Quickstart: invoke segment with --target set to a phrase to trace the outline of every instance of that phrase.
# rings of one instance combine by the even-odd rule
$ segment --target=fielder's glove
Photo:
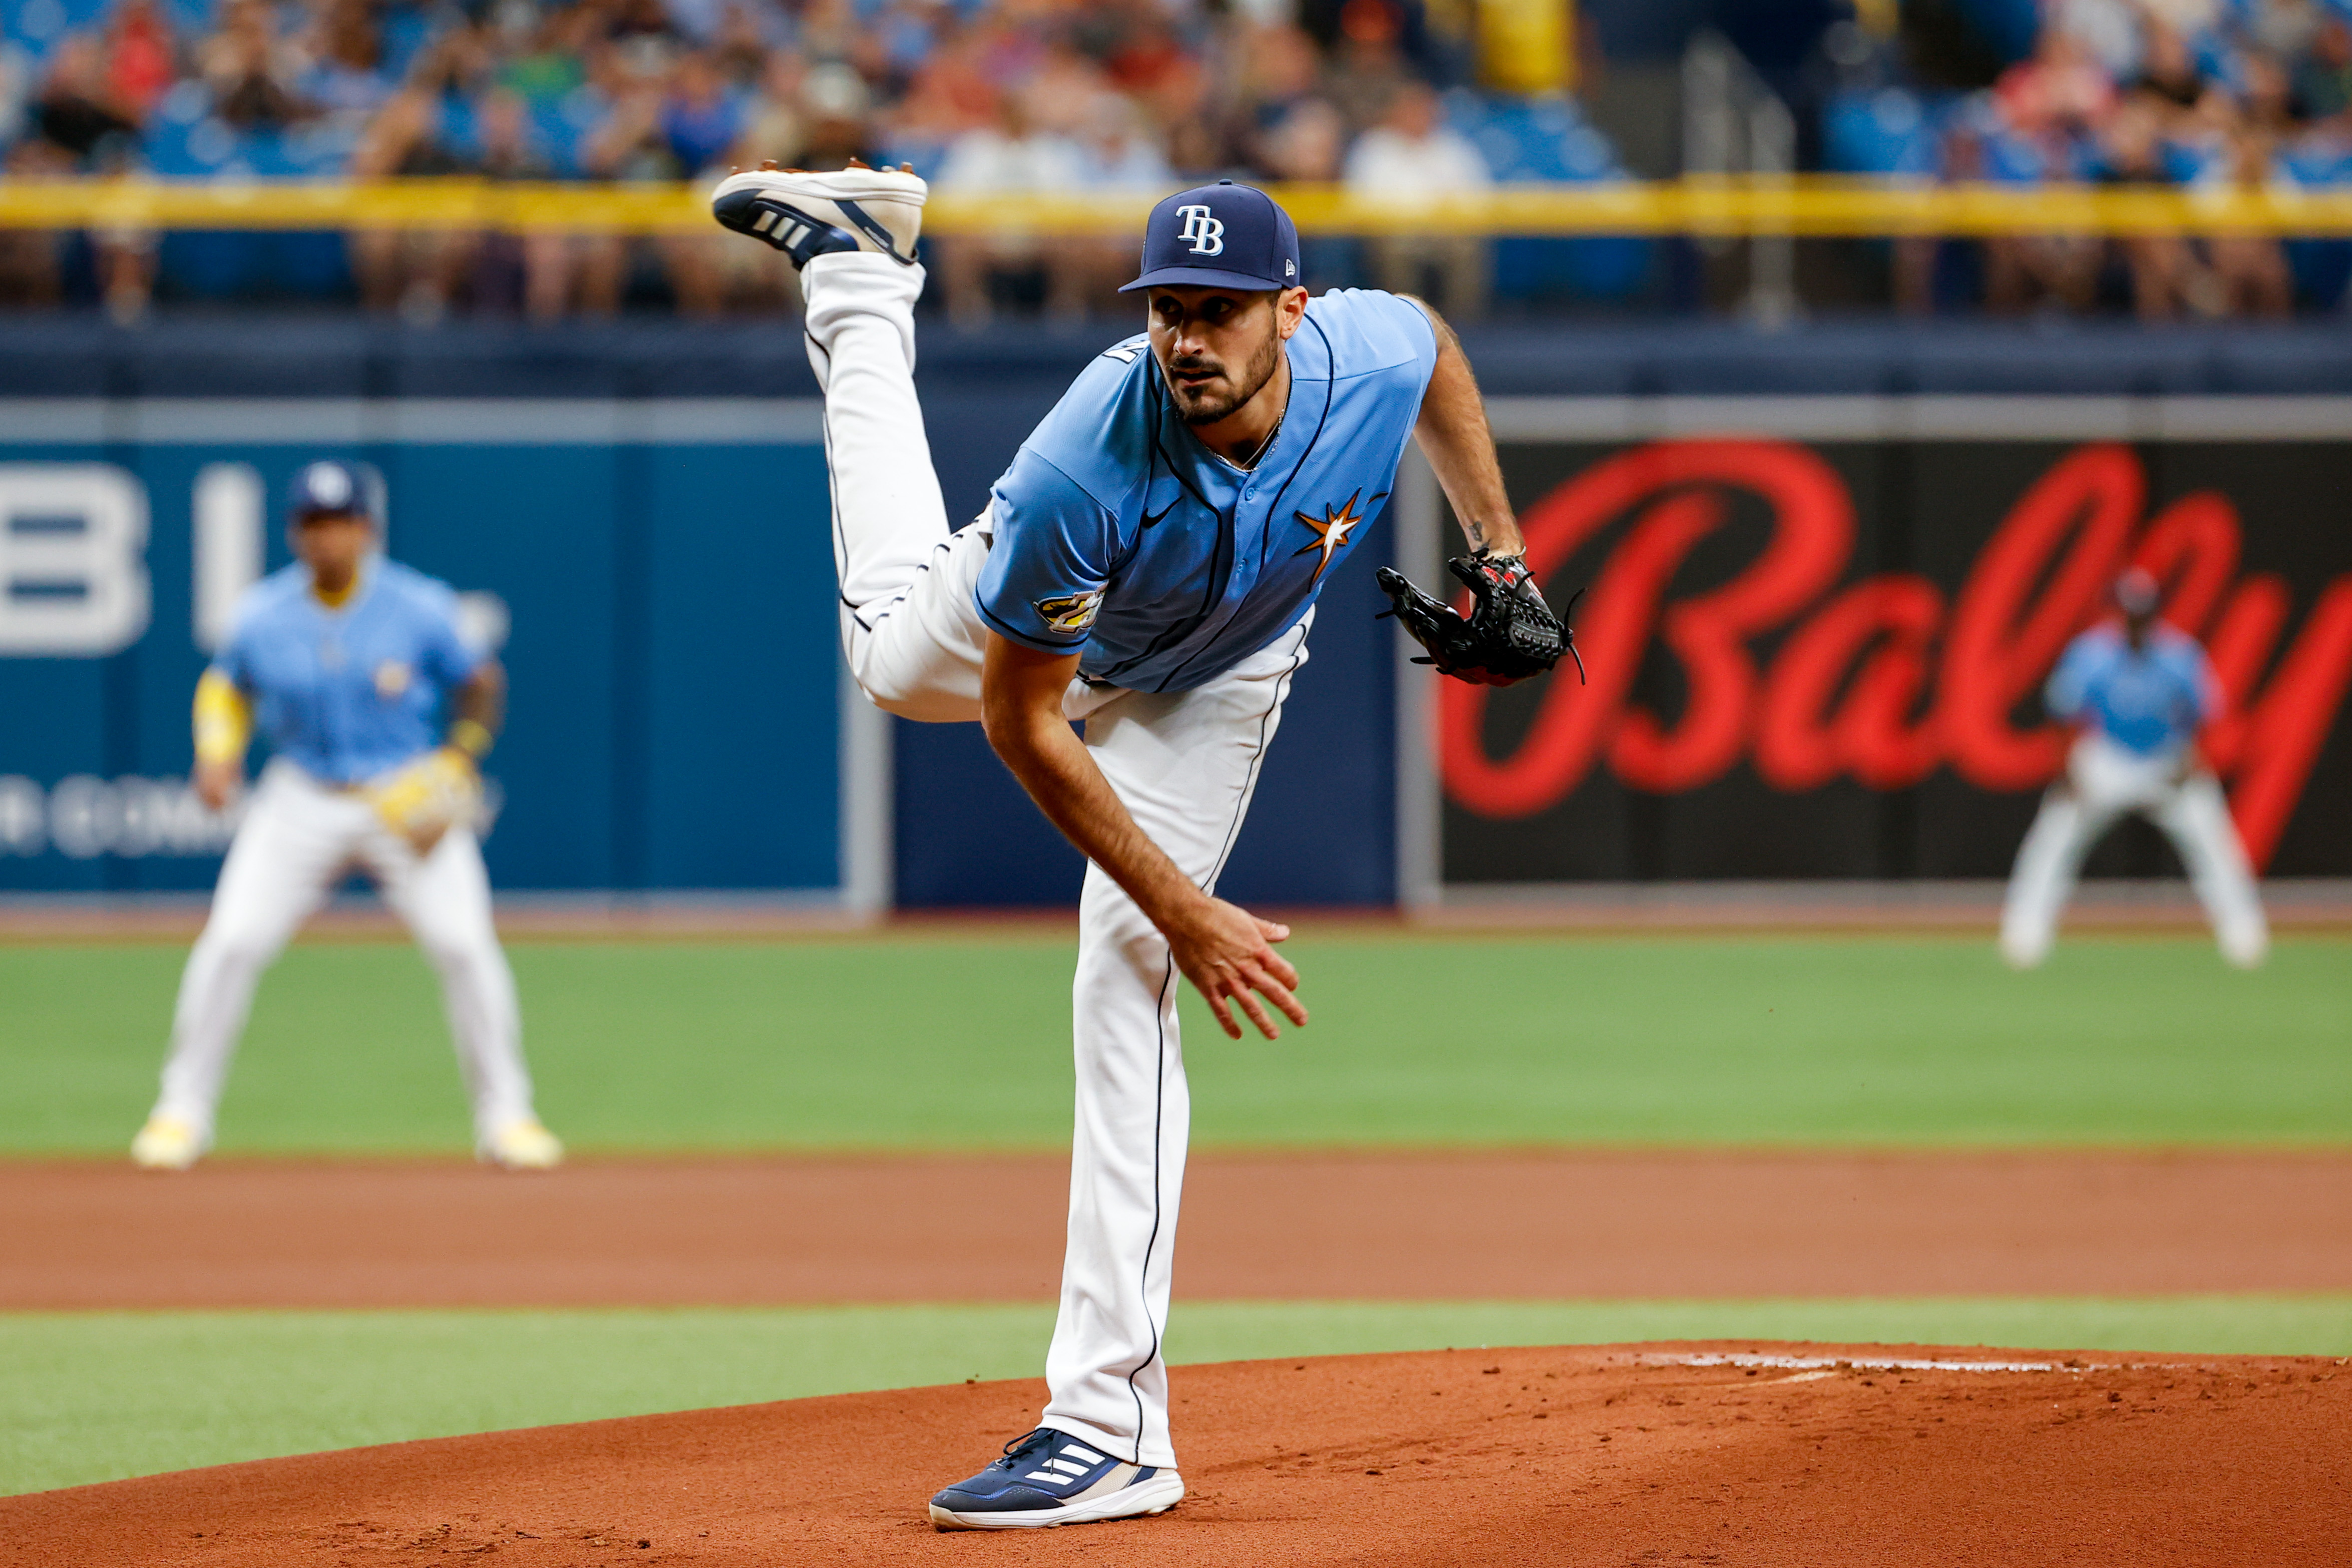
[[[367,795],[380,818],[394,834],[406,841],[420,857],[429,854],[451,826],[474,823],[481,802],[481,782],[474,760],[457,748],[445,745],[370,785]]]
[[[1575,658],[1581,681],[1584,671],[1569,626],[1547,605],[1521,557],[1484,554],[1450,559],[1448,570],[1469,589],[1475,601],[1469,618],[1422,591],[1401,574],[1383,566],[1377,574],[1378,584],[1392,600],[1392,608],[1379,618],[1395,616],[1428,655],[1412,662],[1431,665],[1443,673],[1474,684],[1507,685],[1550,671],[1564,654]]]

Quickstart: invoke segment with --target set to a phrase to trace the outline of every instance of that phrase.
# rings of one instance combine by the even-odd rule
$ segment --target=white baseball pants
[[[183,1119],[209,1143],[218,1101],[260,976],[349,869],[366,870],[409,928],[439,976],[464,1083],[471,1102],[478,1143],[504,1123],[532,1115],[532,1090],[520,1049],[519,1013],[513,980],[493,929],[489,888],[477,837],[467,826],[453,827],[423,858],[384,826],[364,796],[324,785],[281,758],[267,766],[226,858],[208,919],[184,970],[157,1113]]]
[[[1115,882],[1089,865],[1082,895],[1075,990],[1076,1121],[1066,1261],[1056,1327],[1046,1363],[1050,1399],[1041,1422],[1142,1466],[1174,1467],[1161,1341],[1170,1305],[1173,1248],[1189,1128],[1189,1101],[1178,1027],[1179,975],[1161,934]],[[879,707],[912,719],[977,720],[984,631],[972,595],[991,542],[986,521],[950,535],[913,382],[913,304],[922,287],[921,270],[865,253],[818,257],[803,271],[811,358],[826,393],[825,420],[846,653],[853,674]],[[1307,658],[1305,622],[1204,688],[1164,696],[1072,684],[1064,704],[1103,773],[1146,834],[1203,889],[1213,889],[1242,822],[1294,674]]]
[[[2003,956],[2015,967],[2032,967],[2044,961],[2084,856],[2125,813],[2138,813],[2164,831],[2179,855],[2227,961],[2240,967],[2255,967],[2267,954],[2268,931],[2256,887],[2220,784],[2201,769],[2176,779],[2177,761],[2170,756],[2143,757],[2095,734],[2086,734],[2072,749],[2065,778],[2049,791],[2020,849],[2006,896],[2000,938]]]

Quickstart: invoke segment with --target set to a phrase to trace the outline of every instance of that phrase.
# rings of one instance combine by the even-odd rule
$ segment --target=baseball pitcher
[[[2083,858],[2122,815],[2136,812],[2158,826],[2173,843],[2213,926],[2221,951],[2231,963],[2250,969],[2263,962],[2269,942],[2265,919],[2243,849],[2218,782],[2199,756],[2194,737],[2221,710],[2221,691],[2209,662],[2195,640],[2158,619],[2160,587],[2150,574],[2135,568],[2118,579],[2113,593],[2122,623],[2095,626],[2070,644],[2047,683],[2046,704],[2054,717],[2081,728],[2063,774],[2049,790],[2018,854],[2007,895],[2000,939],[2002,954],[2016,968],[2031,968],[2045,959]]]
[[[1294,225],[1265,193],[1225,181],[1168,198],[1150,216],[1139,279],[1149,329],[1098,356],[1018,450],[977,521],[950,531],[914,385],[914,307],[925,277],[912,258],[927,188],[912,174],[856,168],[828,175],[767,170],[731,176],[713,196],[719,221],[786,252],[802,269],[810,357],[824,389],[844,638],[850,669],[872,701],[908,720],[982,722],[993,748],[1050,819],[1087,856],[1075,989],[1076,1131],[1065,1273],[1042,1423],[976,1475],[937,1494],[929,1511],[939,1529],[1042,1526],[1162,1512],[1181,1498],[1161,1349],[1189,1121],[1176,1005],[1180,983],[1194,984],[1228,1036],[1307,1023],[1296,970],[1274,949],[1289,932],[1214,896],[1306,646],[1319,585],[1387,505],[1406,441],[1419,438],[1476,552],[1455,566],[1475,601],[1468,618],[1395,580],[1400,612],[1442,665],[1471,679],[1507,679],[1559,658],[1564,634],[1529,580],[1476,386],[1455,337],[1427,306],[1391,293],[1305,291]]]
[[[231,633],[199,681],[194,706],[195,791],[218,811],[243,786],[246,754],[257,721],[274,752],[231,845],[205,925],[183,974],[160,1100],[131,1147],[134,1162],[150,1170],[185,1170],[210,1146],[217,1101],[260,975],[350,868],[365,869],[415,935],[439,975],[483,1160],[511,1169],[548,1169],[561,1161],[561,1144],[534,1117],[512,977],[493,930],[488,885],[473,825],[480,799],[478,768],[503,715],[504,676],[499,665],[463,642],[447,586],[381,557],[362,474],[348,464],[322,460],[302,468],[293,487],[289,536],[299,562],[255,584],[238,606]]]

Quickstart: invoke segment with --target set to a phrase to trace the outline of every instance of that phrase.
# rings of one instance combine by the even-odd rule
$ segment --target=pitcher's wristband
[[[469,718],[460,718],[450,725],[446,738],[446,743],[478,762],[492,749],[495,738],[486,725]]]

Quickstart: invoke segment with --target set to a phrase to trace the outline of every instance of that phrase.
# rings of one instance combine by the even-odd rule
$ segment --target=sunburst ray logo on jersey
[[[1105,593],[1098,589],[1046,597],[1034,602],[1034,607],[1052,631],[1063,634],[1082,632],[1089,629],[1097,616]]]
[[[1371,497],[1365,513],[1356,510],[1361,494],[1360,489],[1336,509],[1327,504],[1320,520],[1302,510],[1293,513],[1297,520],[1317,533],[1318,538],[1294,552],[1294,556],[1318,551],[1322,553],[1309,582],[1317,581],[1334,555],[1347,544],[1353,530],[1365,520],[1370,505],[1376,505],[1389,492],[1381,492]]]

